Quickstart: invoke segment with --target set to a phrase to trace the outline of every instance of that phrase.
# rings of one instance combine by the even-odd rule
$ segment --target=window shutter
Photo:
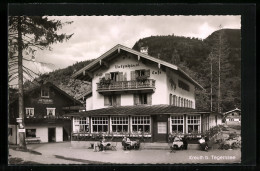
[[[117,81],[123,81],[123,72],[119,72],[119,80]]]
[[[148,105],[152,105],[152,94],[147,94],[147,103]]]
[[[138,105],[139,103],[139,95],[138,94],[134,94],[134,105]]]
[[[109,97],[108,96],[104,96],[104,106],[109,106]]]
[[[149,77],[150,77],[150,69],[146,70],[145,71],[145,75]]]
[[[106,81],[107,80],[110,79],[110,73],[106,73],[105,76]]]
[[[172,105],[172,94],[170,94],[169,97],[169,105]]]
[[[116,98],[116,104],[117,106],[121,106],[121,95],[117,95]]]
[[[131,80],[135,80],[136,78],[136,76],[135,71],[131,71]]]

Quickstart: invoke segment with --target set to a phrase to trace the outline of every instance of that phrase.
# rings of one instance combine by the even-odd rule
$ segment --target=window
[[[167,122],[158,122],[157,125],[158,130],[158,134],[166,134],[167,132]]]
[[[105,74],[105,78],[106,80],[110,79],[116,82],[119,81],[123,81],[125,79],[126,75],[125,76],[124,78],[123,72],[110,72],[112,73],[107,73]]]
[[[26,116],[34,116],[34,108],[26,108]]]
[[[137,76],[144,76],[145,74],[145,70],[137,70],[135,71],[136,75]]]
[[[180,107],[183,107],[183,98],[181,98],[181,102]]]
[[[92,128],[93,132],[107,132],[108,130],[108,118],[106,117],[92,117]]]
[[[112,132],[128,132],[128,117],[111,117]]]
[[[121,104],[121,95],[105,95],[104,98],[104,106],[120,106]]]
[[[46,89],[41,89],[41,97],[44,97],[49,98],[49,89],[44,88]]]
[[[74,126],[74,130],[72,131],[79,132],[89,132],[89,118],[87,117],[75,117],[73,120]]]
[[[171,116],[171,131],[174,132],[178,133],[179,132],[183,133],[184,131],[184,117],[182,116]]]
[[[150,120],[150,116],[132,116],[132,131],[135,132],[139,131],[144,132],[142,131],[150,133],[150,125],[151,121]]]
[[[47,116],[55,116],[55,108],[47,108]]]
[[[195,132],[200,132],[200,117],[199,115],[195,115],[191,116],[193,115],[189,115],[188,114],[187,119],[188,133]],[[214,117],[213,120],[214,122]]]
[[[176,95],[173,95],[173,100],[172,101],[174,102],[172,102],[174,106],[177,106],[177,100]]]
[[[131,71],[131,80],[136,80],[137,77],[139,77],[143,76],[150,77],[150,70],[148,69],[149,70],[142,69],[144,70],[139,70]]]
[[[151,105],[152,103],[152,95],[150,94],[142,93],[140,94],[134,94],[134,105],[138,105],[145,104]]]
[[[26,129],[26,137],[36,137],[36,129]]]

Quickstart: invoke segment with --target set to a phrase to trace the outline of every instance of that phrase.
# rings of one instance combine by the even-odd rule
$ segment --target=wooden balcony
[[[144,81],[130,80],[132,81],[122,81],[112,82],[109,84],[105,84],[97,83],[97,91],[102,94],[103,93],[115,91],[113,92],[118,92],[135,91],[152,92],[155,90],[155,80],[151,79],[148,79]]]

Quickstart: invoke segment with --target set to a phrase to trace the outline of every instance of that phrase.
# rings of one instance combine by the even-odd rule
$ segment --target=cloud
[[[69,25],[65,25],[59,32],[60,33],[74,34],[71,39],[62,43],[53,44],[53,51],[37,51],[36,56],[37,60],[43,62],[55,64],[55,67],[48,67],[38,66],[42,69],[48,71],[51,69],[64,68],[78,61],[93,59],[98,57],[117,44],[121,44],[132,48],[136,41],[146,37],[160,35],[172,35],[172,34],[180,36],[205,38],[217,29],[220,24],[225,28],[240,28],[240,16],[58,16],[51,16],[50,19],[57,19],[63,22],[69,21],[73,21],[73,23]]]

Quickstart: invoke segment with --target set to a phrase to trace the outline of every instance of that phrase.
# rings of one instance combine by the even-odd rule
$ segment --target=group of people
[[[104,136],[103,136],[101,140],[99,141],[101,142],[95,142],[94,145],[94,150],[95,152],[99,151],[103,151],[104,153],[105,146],[109,146],[111,144],[108,142],[107,141]]]
[[[128,147],[128,149],[139,149],[140,145],[140,144],[139,140],[133,141],[130,140],[130,138],[128,138],[125,136],[122,141],[122,145],[125,151]]]
[[[175,136],[173,140],[172,147],[171,145],[172,152],[175,152],[175,150],[182,149],[187,150],[188,145],[187,136],[185,136],[182,138],[179,136]],[[208,151],[208,147],[209,148],[207,143],[205,139],[205,136],[202,136],[201,139],[198,140],[198,141],[200,145],[201,150],[206,151]]]

